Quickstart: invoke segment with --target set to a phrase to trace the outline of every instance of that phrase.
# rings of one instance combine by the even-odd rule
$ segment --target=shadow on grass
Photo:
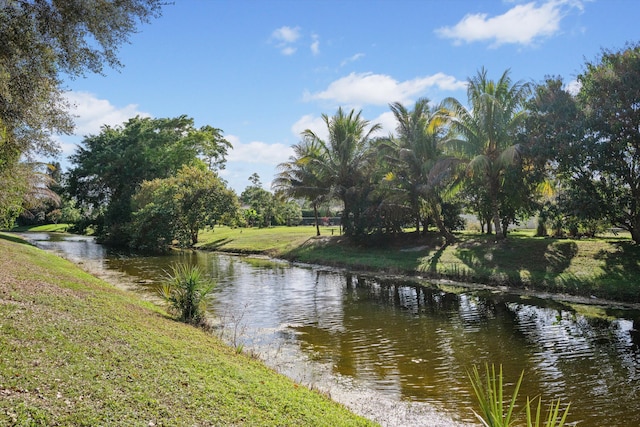
[[[493,242],[492,236],[474,236],[474,238],[461,242],[456,249],[456,255],[472,273],[473,278],[512,285],[522,286],[530,283],[552,285],[556,283],[564,290],[578,286],[578,280],[564,272],[570,265],[573,258],[577,255],[578,247],[574,241],[562,241],[546,238],[536,238],[512,236],[503,241]]]
[[[34,246],[34,245],[28,242],[28,241],[21,237],[16,235],[9,234],[4,232],[0,232],[0,239],[2,239],[16,243],[29,245],[30,246]]]
[[[619,299],[631,302],[640,302],[640,246],[630,241],[611,242],[616,251],[607,251],[601,250],[596,255],[596,259],[604,261],[603,274],[599,277],[599,281],[602,291],[609,295],[615,296]]]
[[[231,242],[235,239],[226,238],[222,238],[207,243],[199,247],[199,249],[206,250],[215,250],[219,249],[226,244]]]

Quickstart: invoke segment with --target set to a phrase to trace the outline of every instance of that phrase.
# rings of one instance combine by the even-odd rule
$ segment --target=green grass
[[[172,425],[206,426],[221,425],[326,425],[373,425],[320,394],[301,386],[269,369],[259,362],[232,349],[210,334],[171,319],[164,310],[129,293],[121,291],[82,271],[71,263],[29,245],[17,243],[0,234],[0,378],[0,425],[64,425],[85,426],[104,425],[127,426]]]
[[[40,232],[66,232],[71,226],[71,224],[45,224],[47,225],[32,226],[28,226],[14,227],[11,231],[19,232],[23,231]]]
[[[408,233],[398,239],[374,246],[363,246],[351,244],[336,234],[331,237],[330,228],[322,229],[322,237],[315,237],[315,227],[276,227],[265,229],[234,229],[220,227],[201,235],[199,248],[244,253],[261,253],[297,261],[389,273],[417,275],[429,278],[446,278],[454,280],[584,296],[593,296],[627,302],[640,302],[640,246],[636,245],[625,235],[578,239],[562,239],[534,237],[532,230],[513,231],[505,241],[496,242],[492,236],[469,232],[459,233],[455,244],[443,247],[440,239],[433,235],[417,239]]]

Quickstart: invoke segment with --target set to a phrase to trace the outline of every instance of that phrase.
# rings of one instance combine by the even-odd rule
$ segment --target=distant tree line
[[[597,62],[587,62],[584,71],[578,76],[579,90],[574,94],[566,90],[560,78],[549,77],[539,84],[514,82],[507,70],[496,80],[490,79],[484,68],[467,81],[467,105],[451,97],[436,106],[421,98],[410,109],[398,103],[389,105],[397,121],[396,133],[387,137],[373,136],[378,127],[363,119],[358,112],[339,109],[334,116],[322,115],[328,135],[325,140],[310,130],[303,132],[301,142],[293,146],[294,155],[281,165],[273,187],[278,195],[305,199],[314,207],[328,200],[339,200],[343,207],[341,218],[344,233],[356,239],[399,233],[411,223],[416,233],[424,233],[432,224],[449,243],[454,239],[452,232],[461,225],[457,214],[463,211],[475,214],[486,233],[494,233],[498,239],[506,238],[510,225],[537,215],[539,219],[538,234],[592,235],[611,226],[628,231],[635,243],[640,242],[640,46],[630,45],[619,51],[604,50]]]
[[[464,226],[461,213],[475,214],[483,231],[504,239],[511,225],[537,215],[539,235],[592,235],[611,226],[628,231],[635,242],[640,242],[640,46],[635,44],[618,51],[603,50],[597,61],[587,62],[578,78],[579,89],[571,94],[559,77],[549,77],[539,83],[513,81],[508,70],[493,81],[484,68],[467,80],[467,102],[449,98],[436,105],[422,98],[409,107],[396,102],[389,105],[397,124],[394,134],[380,136],[380,126],[364,119],[360,112],[338,109],[334,116],[323,115],[328,138],[306,129],[288,161],[280,164],[270,192],[264,189],[257,174],[250,177],[251,184],[238,197],[217,174],[224,166],[229,145],[221,130],[211,126],[195,127],[192,118],[133,118],[119,126],[104,126],[98,135],[88,135],[70,159],[74,166],[64,175],[58,166],[33,163],[33,155],[57,152],[51,134],[71,132],[71,120],[61,93],[59,71],[80,75],[86,70],[100,72],[103,62],[118,67],[115,49],[135,27],[135,19],[146,21],[159,14],[160,3],[150,0],[127,0],[112,9],[86,11],[81,3],[60,11],[54,3],[30,1],[6,3],[0,15],[0,35],[10,42],[0,46],[0,226],[10,227],[19,216],[22,222],[72,222],[79,231],[90,230],[106,243],[148,250],[163,250],[173,244],[188,246],[197,244],[199,230],[219,224],[264,227],[281,224],[294,225],[301,222],[301,207],[313,213],[319,225],[321,212],[336,206],[344,234],[358,242],[399,235],[410,229],[421,236],[433,229],[449,243],[455,239],[453,232]],[[85,40],[89,32],[99,43]]]

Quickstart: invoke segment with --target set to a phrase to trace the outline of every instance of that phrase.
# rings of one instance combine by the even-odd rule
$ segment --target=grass
[[[120,426],[185,425],[193,426],[234,425],[373,425],[325,397],[277,374],[249,356],[240,354],[203,330],[172,320],[164,310],[129,293],[121,291],[86,273],[67,261],[28,245],[7,239],[0,233],[0,380],[0,425],[66,425],[83,426],[106,425]]]
[[[276,227],[265,229],[234,229],[219,227],[201,235],[199,248],[242,253],[259,253],[304,262],[397,274],[419,275],[429,278],[444,278],[462,281],[590,297],[594,296],[618,301],[640,303],[640,246],[633,244],[629,237],[609,235],[597,238],[565,239],[534,237],[533,230],[514,231],[505,241],[495,242],[494,237],[472,232],[458,233],[456,244],[443,246],[441,239],[434,235],[418,238],[408,234],[399,239],[374,246],[365,246],[350,244],[338,235],[338,230],[332,237],[330,228],[322,229],[322,237],[315,237],[315,227]]]

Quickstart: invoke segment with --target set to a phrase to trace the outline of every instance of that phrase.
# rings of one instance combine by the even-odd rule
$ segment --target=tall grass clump
[[[496,366],[485,364],[485,375],[483,379],[476,365],[468,375],[480,407],[480,413],[473,412],[484,427],[507,427],[524,424],[517,423],[514,412],[519,391],[524,375],[524,370],[515,385],[513,393],[510,399],[505,401],[504,394],[502,365],[496,373]],[[532,401],[527,397],[525,406],[526,418],[526,427],[564,427],[570,404],[561,412],[560,407],[560,399],[551,402],[546,418],[542,418],[542,399],[538,398],[535,414],[532,410]]]
[[[180,321],[193,325],[207,327],[206,312],[208,305],[208,298],[215,286],[215,282],[204,276],[202,271],[198,267],[185,264],[173,265],[168,279],[160,288],[160,295],[165,302],[169,304],[170,311],[178,317]]]

